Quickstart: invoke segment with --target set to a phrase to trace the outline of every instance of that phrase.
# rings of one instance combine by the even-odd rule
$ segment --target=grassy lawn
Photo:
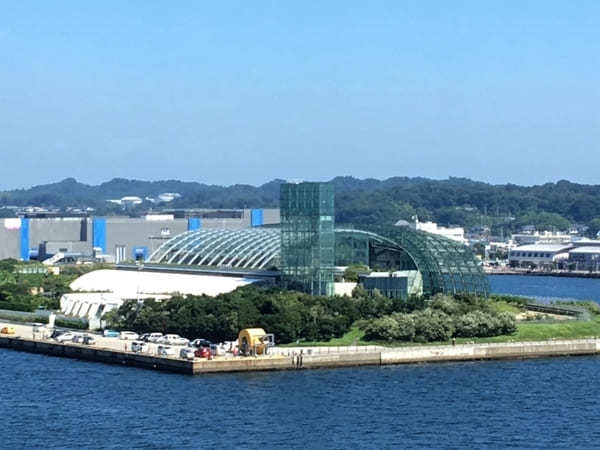
[[[509,303],[505,301],[490,301],[489,305],[491,309],[497,312],[509,312],[513,314],[518,314],[524,311],[524,310],[513,304]]]
[[[302,341],[298,344],[294,343],[281,345],[284,347],[305,346],[347,346],[351,345],[355,342],[359,345],[374,345],[375,343],[361,340],[364,335],[364,331],[358,328],[358,326],[352,326],[350,330],[341,337],[332,339],[329,341]]]
[[[600,316],[596,316],[591,321],[566,321],[562,323],[539,323],[523,322],[517,324],[517,332],[509,336],[500,336],[489,338],[473,338],[457,339],[457,342],[463,342],[474,341],[479,343],[490,342],[532,341],[536,341],[552,339],[572,339],[589,337],[594,336],[600,336]]]
[[[483,338],[456,338],[457,343],[473,342],[478,343],[495,343],[529,341],[541,341],[551,339],[573,339],[600,336],[600,316],[595,316],[591,321],[566,321],[562,323],[547,323],[521,322],[517,324],[517,332],[512,335]],[[398,347],[399,346],[432,345],[449,344],[449,342],[443,342],[422,344],[407,342],[387,342],[367,341],[363,340],[364,332],[354,325],[344,336],[324,342],[303,342],[283,345],[283,347],[306,346],[347,346],[355,342],[359,345],[381,345]]]

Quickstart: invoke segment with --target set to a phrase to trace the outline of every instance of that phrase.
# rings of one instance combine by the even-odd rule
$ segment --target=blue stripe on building
[[[252,209],[251,212],[251,226],[253,227],[262,226],[263,224],[263,210],[261,209]]]
[[[101,248],[103,253],[106,253],[106,219],[102,218],[94,218],[92,222],[92,236],[93,248]]]
[[[148,258],[148,247],[142,246],[138,246],[140,247],[134,247],[133,250],[133,259],[137,261],[138,259],[142,258],[143,262],[144,261]]]
[[[30,261],[29,246],[29,218],[21,218],[20,239],[20,255],[22,260],[26,261]]]
[[[201,228],[201,222],[200,218],[196,217],[193,217],[188,219],[188,231],[196,230]]]

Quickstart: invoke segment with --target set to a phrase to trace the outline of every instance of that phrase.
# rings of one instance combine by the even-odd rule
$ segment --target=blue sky
[[[116,177],[156,180],[172,178],[219,184],[247,183],[261,184],[274,178],[324,180],[340,175],[363,177],[420,176],[439,178],[462,176],[494,183],[535,184],[562,179],[600,185],[600,1],[476,1],[370,2],[345,0],[338,2],[271,2],[29,1],[4,3],[0,17],[0,148],[3,158],[0,188],[26,187],[71,177],[94,184]]]

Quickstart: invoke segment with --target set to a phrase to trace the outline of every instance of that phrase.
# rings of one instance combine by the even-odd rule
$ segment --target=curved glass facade
[[[164,242],[147,260],[154,263],[222,267],[249,269],[268,269],[274,267],[279,267],[280,255],[280,233],[278,229],[251,228],[239,230],[217,229],[209,229],[189,231]]]
[[[401,227],[365,227],[359,230],[348,227],[340,227],[335,230],[335,262],[338,267],[360,262],[376,269],[389,270],[418,270],[422,277],[424,294],[470,292],[486,295],[489,291],[488,281],[469,248],[459,243],[437,235]],[[280,229],[253,228],[241,230],[211,229],[190,231],[177,236],[161,245],[149,258],[148,262],[164,264],[178,264],[260,270],[281,269],[281,233]]]
[[[423,294],[430,295],[441,292],[446,293],[469,292],[485,295],[489,294],[489,283],[478,262],[469,248],[464,245],[441,236],[404,227],[389,226],[381,227],[372,227],[364,226],[362,230],[336,229],[336,263],[348,264],[352,259],[356,262],[366,264],[373,268],[404,270],[417,270],[421,273],[423,281]],[[341,256],[351,254],[350,259],[343,261]],[[368,256],[365,261],[364,256],[368,251]],[[338,245],[340,258],[338,259]]]

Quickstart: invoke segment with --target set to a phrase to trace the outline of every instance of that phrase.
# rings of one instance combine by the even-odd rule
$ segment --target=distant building
[[[570,242],[572,238],[572,235],[559,232],[553,232],[547,231],[539,232],[526,233],[517,233],[512,235],[511,240],[517,245],[531,245],[540,243],[549,244],[562,244]]]
[[[554,263],[565,262],[569,257],[569,250],[574,246],[561,244],[539,244],[535,245],[527,245],[516,247],[510,250],[508,256],[510,266],[523,267],[527,266],[542,267],[552,267]]]
[[[568,260],[571,267],[576,270],[581,270],[596,271],[600,270],[600,246],[582,246],[574,249],[570,251]]]
[[[163,193],[158,195],[158,201],[167,203],[172,201],[182,196],[178,193]]]
[[[122,206],[129,207],[135,206],[140,204],[144,201],[139,197],[135,196],[125,196],[120,199],[112,200],[108,200],[108,202],[114,203]]]
[[[152,203],[167,203],[171,202],[176,199],[181,197],[182,196],[178,193],[160,193],[156,198],[150,197],[145,197],[145,200]]]
[[[43,261],[60,254],[64,255],[64,261],[57,259],[56,263],[97,258],[109,262],[120,262],[128,260],[143,260],[166,241],[187,231],[206,229],[224,228],[232,230],[279,224],[279,209],[240,209],[238,210],[204,210],[192,211],[189,215],[183,212],[163,214],[151,214],[141,217],[108,216],[104,217],[73,216],[67,217],[41,217],[36,213],[30,217],[0,219],[0,259],[10,258]]]
[[[389,298],[407,299],[411,295],[421,296],[423,292],[422,283],[422,274],[417,270],[404,270],[406,271],[384,272],[372,272],[369,274],[359,275],[360,283],[367,291],[372,292],[376,289],[385,296]]]
[[[443,227],[434,222],[419,222],[418,218],[415,217],[415,222],[409,222],[404,220],[400,220],[394,225],[402,227],[409,227],[418,231],[423,231],[445,237],[452,240],[465,244],[466,242],[464,228],[460,227]]]
[[[90,322],[99,323],[104,313],[128,300],[141,301],[148,297],[161,298],[175,294],[218,295],[248,284],[265,283],[318,295],[335,295],[335,269],[358,264],[374,269],[375,273],[363,278],[366,289],[379,291],[388,297],[405,299],[414,294],[428,296],[437,293],[473,292],[479,295],[487,295],[489,288],[488,280],[470,250],[454,240],[418,230],[391,226],[374,226],[369,229],[357,229],[350,225],[335,229],[334,188],[331,183],[297,183],[282,185],[280,193],[281,213],[269,220],[269,210],[243,211],[244,222],[237,221],[237,227],[218,226],[223,218],[212,219],[214,227],[205,226],[203,217],[180,219],[168,214],[138,218],[133,226],[125,219],[93,218],[91,245],[103,252],[115,246],[115,259],[119,261],[130,255],[135,259],[143,260],[143,264],[119,264],[116,270],[99,270],[83,275],[71,284],[72,291],[61,298],[61,308],[64,313],[89,318]],[[149,232],[158,239],[152,252],[137,241],[132,254],[118,245],[129,232],[128,225],[142,239]],[[172,228],[173,236],[163,238],[163,230]],[[187,230],[176,231],[174,225],[187,226]],[[21,229],[29,227],[29,222],[23,222]],[[81,230],[86,229],[86,222],[81,221]],[[280,226],[262,226],[280,222]]]

